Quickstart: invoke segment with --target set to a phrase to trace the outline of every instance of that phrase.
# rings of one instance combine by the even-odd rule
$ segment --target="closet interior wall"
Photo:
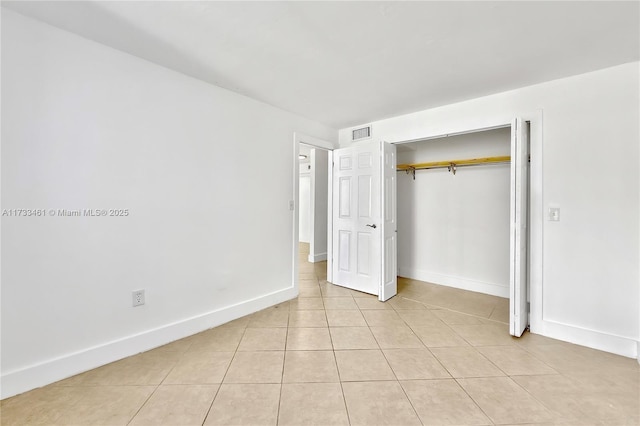
[[[472,166],[459,168],[455,175],[446,169],[416,170],[415,177],[399,170],[397,182],[398,222],[398,267],[400,276],[503,297],[509,297],[509,234],[510,167],[508,163]],[[398,144],[398,163],[418,163],[510,155],[510,127],[405,144]]]

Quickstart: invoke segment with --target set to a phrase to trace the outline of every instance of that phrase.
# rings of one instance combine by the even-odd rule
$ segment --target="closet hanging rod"
[[[496,156],[494,157],[488,157],[468,159],[444,161],[439,161],[422,163],[400,164],[396,166],[396,171],[403,171],[414,174],[412,175],[415,180],[415,171],[420,170],[442,168],[447,168],[455,174],[457,167],[502,163],[511,162],[511,156]]]
[[[471,165],[484,164],[497,163],[510,162],[511,158],[510,156],[498,156],[494,157],[490,157],[467,159],[460,160],[440,161],[428,162],[422,163],[400,164],[397,165],[397,170],[408,170],[415,169],[417,170],[435,168],[441,168],[450,167],[451,163],[457,166]]]

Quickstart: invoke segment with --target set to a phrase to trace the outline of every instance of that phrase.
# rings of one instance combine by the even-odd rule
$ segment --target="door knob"
[[[370,227],[374,229],[378,227],[374,224],[368,224],[365,226]]]

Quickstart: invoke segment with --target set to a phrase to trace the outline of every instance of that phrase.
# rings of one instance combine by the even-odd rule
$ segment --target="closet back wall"
[[[415,182],[411,176],[399,171],[397,180],[398,202],[398,254],[399,276],[505,297],[509,296],[509,218],[510,172],[509,163],[458,168],[455,176],[446,169],[417,170]],[[499,129],[432,140],[398,146],[398,163],[414,163],[505,155],[510,155],[510,128]]]

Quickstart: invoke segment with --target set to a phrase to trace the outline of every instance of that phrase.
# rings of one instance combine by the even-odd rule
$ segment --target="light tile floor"
[[[350,425],[419,425],[555,424],[574,425],[640,425],[640,369],[638,361],[530,334],[516,340],[507,334],[508,300],[400,278],[398,296],[383,304],[374,297],[326,283],[326,263],[308,264],[302,251],[300,273],[300,297],[290,301],[154,350],[143,353],[1,402],[1,425],[241,425]]]

